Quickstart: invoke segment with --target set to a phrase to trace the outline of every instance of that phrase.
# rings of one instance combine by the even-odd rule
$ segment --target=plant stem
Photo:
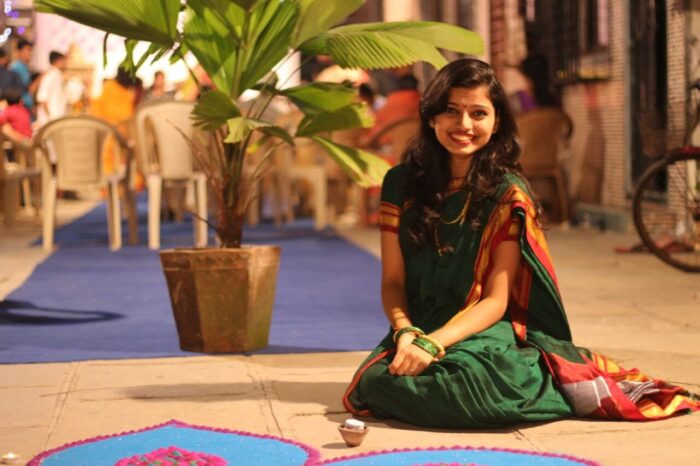
[[[219,218],[217,233],[223,248],[238,248],[241,244],[243,220],[243,215],[237,205],[242,201],[240,190],[241,183],[240,176],[236,176],[237,167],[242,159],[241,153],[241,144],[234,144],[224,143],[224,150],[229,170],[229,177],[223,182],[222,189],[224,192],[223,198],[224,202],[220,205],[218,214]]]

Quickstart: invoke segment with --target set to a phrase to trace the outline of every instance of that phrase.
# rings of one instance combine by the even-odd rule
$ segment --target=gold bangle
[[[432,343],[438,350],[438,353],[437,358],[440,359],[445,356],[446,352],[444,346],[436,339],[435,338],[428,335],[421,335],[421,338],[425,339]]]

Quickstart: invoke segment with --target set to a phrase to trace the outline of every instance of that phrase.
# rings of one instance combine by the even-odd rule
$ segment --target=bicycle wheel
[[[634,195],[633,206],[634,221],[641,240],[650,251],[662,260],[679,269],[690,272],[700,272],[700,172],[700,149],[669,155],[653,163],[643,174]]]

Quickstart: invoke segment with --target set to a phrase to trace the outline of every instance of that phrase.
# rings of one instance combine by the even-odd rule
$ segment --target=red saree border
[[[349,398],[352,393],[356,388],[359,381],[369,367],[375,364],[380,360],[389,355],[395,352],[395,349],[390,349],[381,352],[374,357],[367,361],[359,368],[345,392],[342,399],[343,405],[347,411],[356,416],[372,416],[370,410],[359,410],[354,407],[350,401]]]

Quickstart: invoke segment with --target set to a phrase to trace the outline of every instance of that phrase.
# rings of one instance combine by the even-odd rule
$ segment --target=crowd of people
[[[153,85],[145,90],[141,79],[133,77],[123,68],[119,68],[115,77],[104,81],[100,95],[92,99],[88,97],[87,83],[78,78],[68,79],[67,71],[69,64],[69,56],[56,50],[49,53],[49,67],[41,73],[32,69],[33,43],[22,38],[17,40],[12,53],[0,47],[0,125],[5,136],[17,140],[30,140],[37,130],[48,122],[72,113],[87,113],[104,119],[114,124],[118,124],[127,119],[133,117],[136,106],[142,101],[173,97],[175,93],[166,87],[166,77],[164,71],[155,71],[153,78]]]

